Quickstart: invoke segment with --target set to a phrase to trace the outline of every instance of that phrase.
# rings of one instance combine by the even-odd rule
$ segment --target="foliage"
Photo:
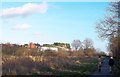
[[[43,44],[43,46],[51,47],[58,46],[69,48],[70,48],[70,44],[68,43],[66,43],[54,42],[54,44]]]
[[[59,51],[58,53],[57,51],[57,56],[62,57],[66,57],[71,53],[64,51]]]
[[[51,47],[55,47],[54,46],[53,44],[43,44],[43,46]]]
[[[12,47],[10,43],[5,43],[7,44],[2,44],[2,54],[5,55],[5,54],[8,55],[15,55],[16,51],[19,47],[20,46],[16,44],[15,43]]]
[[[24,47],[20,47],[16,50],[15,55],[20,56],[27,55],[25,54],[28,50],[28,49]]]
[[[65,46],[67,44],[64,43],[54,42],[54,45],[57,46]]]
[[[50,50],[43,52],[43,55],[46,56],[53,56],[51,57],[57,56],[57,53],[55,51],[51,51]]]

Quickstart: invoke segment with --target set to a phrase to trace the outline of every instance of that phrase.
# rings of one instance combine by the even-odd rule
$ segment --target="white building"
[[[49,50],[54,51],[58,51],[58,48],[56,47],[41,47],[41,49],[39,50],[44,51]]]

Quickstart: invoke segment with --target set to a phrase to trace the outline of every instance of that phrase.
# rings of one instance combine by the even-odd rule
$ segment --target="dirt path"
[[[107,56],[104,60],[101,68],[101,72],[97,72],[99,71],[97,70],[92,74],[93,75],[89,77],[112,77],[112,75],[113,74],[109,73],[109,67],[108,63],[109,59]]]

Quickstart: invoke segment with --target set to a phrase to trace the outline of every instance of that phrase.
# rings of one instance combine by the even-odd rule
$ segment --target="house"
[[[36,48],[35,44],[32,42],[30,42],[28,46],[28,48]]]
[[[24,44],[24,47],[31,48],[40,48],[40,44],[31,42],[28,44]]]

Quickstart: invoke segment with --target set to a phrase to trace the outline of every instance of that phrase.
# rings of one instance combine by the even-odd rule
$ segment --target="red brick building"
[[[28,45],[28,48],[36,48],[36,45],[34,43],[30,42]]]

